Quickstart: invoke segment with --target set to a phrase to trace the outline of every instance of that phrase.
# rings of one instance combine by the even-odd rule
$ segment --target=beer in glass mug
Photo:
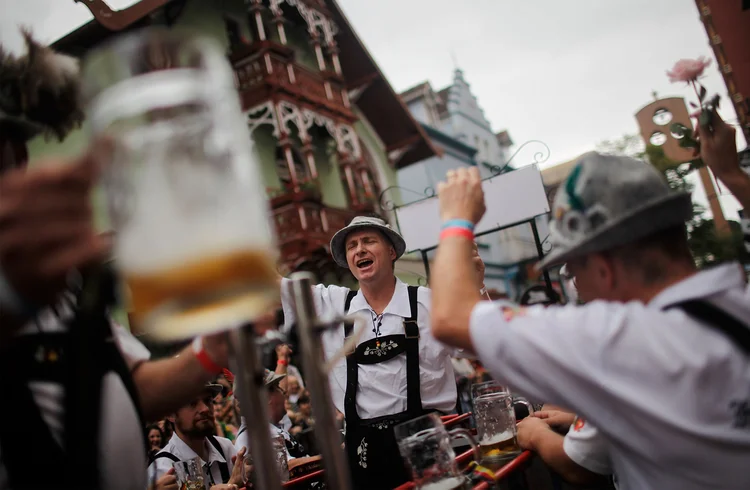
[[[478,448],[472,435],[466,429],[460,428],[447,431],[438,415],[431,413],[394,426],[394,430],[401,456],[410,468],[413,481],[419,490],[451,490],[465,487],[466,479],[459,473],[455,460],[456,455],[451,445],[451,440],[458,438],[465,438],[473,448],[476,458],[479,458]]]
[[[83,93],[92,140],[101,150],[103,188],[108,206],[108,214],[115,233],[115,260],[126,284],[134,333],[145,333],[158,340],[176,340],[237,326],[267,311],[278,297],[275,249],[265,191],[230,66],[221,48],[210,40],[163,29],[147,29],[115,40],[90,54],[85,61],[83,71]]]
[[[516,421],[514,407],[514,403],[523,403],[529,408],[529,414],[533,414],[533,408],[529,402],[519,397],[514,397],[507,388],[494,381],[472,385],[472,394],[473,410],[477,431],[477,438],[483,462],[492,466],[503,462],[521,452],[517,442]]]

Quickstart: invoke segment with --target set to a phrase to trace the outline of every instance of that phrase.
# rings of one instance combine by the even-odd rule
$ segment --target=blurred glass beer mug
[[[470,433],[465,429],[459,428],[447,431],[437,414],[430,414],[405,422],[393,427],[401,455],[411,470],[413,481],[420,490],[450,490],[462,488],[466,485],[466,479],[459,473],[455,460],[456,456],[451,444],[451,440],[462,437],[467,439],[475,452],[475,458],[480,459],[477,445]]]
[[[514,403],[522,403],[529,409],[529,414],[534,414],[533,406],[525,399],[513,396],[506,388],[495,381],[472,385],[472,392],[473,412],[476,424],[479,447],[482,454],[482,462],[495,463],[516,455],[522,452],[517,442],[516,418],[514,408]]]
[[[103,180],[111,223],[115,230],[115,256],[128,288],[135,333],[144,333],[161,340],[176,340],[245,323],[265,312],[278,298],[274,245],[264,187],[230,67],[220,47],[210,40],[161,29],[149,29],[118,39],[91,53],[84,62],[83,91],[93,142],[106,141],[111,152],[103,166]]]
[[[277,468],[281,482],[286,483],[290,477],[285,439],[281,434],[272,433],[271,438],[272,448],[274,452]],[[248,451],[244,459],[242,469],[242,479],[245,484],[252,483],[252,474],[254,470],[254,464],[252,454]]]
[[[205,480],[199,458],[197,457],[191,460],[173,462],[173,466],[175,470],[175,474],[180,490],[205,490]]]

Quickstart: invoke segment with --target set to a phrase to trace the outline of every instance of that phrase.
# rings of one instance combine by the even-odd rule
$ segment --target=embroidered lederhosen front
[[[393,429],[394,425],[423,414],[420,389],[419,352],[419,330],[417,322],[417,287],[408,286],[408,291],[411,316],[404,320],[404,334],[390,335],[369,340],[360,344],[353,353],[347,356],[347,380],[345,397],[346,447],[353,484],[355,489],[392,489],[406,482],[410,478],[399,452]],[[407,400],[407,408],[404,412],[368,420],[360,419],[356,409],[356,396],[358,389],[358,373],[359,365],[369,365],[388,361],[402,354],[406,354]],[[351,291],[347,297],[344,311],[348,312],[351,302],[357,291]],[[351,335],[353,326],[348,323],[345,327],[345,337]]]

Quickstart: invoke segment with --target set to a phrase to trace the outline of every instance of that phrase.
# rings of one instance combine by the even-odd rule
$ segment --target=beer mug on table
[[[396,425],[394,429],[400,452],[411,471],[412,479],[418,488],[422,490],[451,490],[465,487],[467,482],[465,477],[459,473],[455,459],[456,455],[450,440],[463,437],[467,439],[474,450],[477,459],[479,459],[478,445],[467,429],[459,428],[447,431],[439,416],[433,413]]]
[[[205,480],[201,464],[199,458],[195,458],[190,460],[173,462],[173,467],[175,470],[175,475],[180,490],[206,490]]]
[[[128,290],[135,334],[147,334],[158,340],[177,340],[246,323],[266,311],[279,298],[272,233],[265,191],[230,66],[221,48],[211,40],[158,29],[148,29],[120,38],[92,52],[85,60],[83,71],[83,95],[93,143],[106,142],[107,153],[102,170],[103,188],[108,206],[108,217],[115,232],[115,258]]]
[[[514,408],[514,403],[520,403],[526,405],[530,415],[534,413],[533,406],[528,401],[520,397],[514,397],[507,388],[495,381],[491,381],[472,385],[472,396],[473,410],[477,431],[477,438],[483,462],[496,463],[519,454],[521,450],[517,442],[516,418]]]
[[[290,476],[287,455],[286,442],[282,434],[277,434],[271,436],[272,447],[275,453],[276,457],[277,468],[280,476],[281,482],[284,483],[288,481]]]

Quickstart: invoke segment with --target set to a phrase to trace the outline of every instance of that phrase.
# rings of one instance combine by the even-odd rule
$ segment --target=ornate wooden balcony
[[[273,216],[282,257],[287,264],[292,265],[311,257],[322,249],[326,250],[334,233],[345,226],[357,213],[353,211],[329,207],[315,202],[292,202],[273,209]]]
[[[296,63],[294,51],[288,47],[269,41],[263,41],[237,47],[230,56],[244,108],[251,108],[271,98],[286,98],[302,106],[306,106],[338,120],[342,119],[348,122],[354,122],[356,118],[350,109],[344,80],[333,72],[314,72]]]

